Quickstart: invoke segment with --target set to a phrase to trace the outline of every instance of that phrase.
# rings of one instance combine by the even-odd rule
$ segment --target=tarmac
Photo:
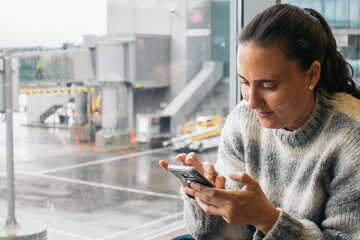
[[[15,213],[18,224],[31,220],[39,221],[47,225],[48,239],[55,240],[106,240],[129,239],[140,240],[161,239],[170,239],[176,236],[187,233],[184,225],[182,213],[183,202],[179,195],[180,185],[175,177],[158,166],[158,160],[163,159],[175,164],[174,158],[177,153],[170,148],[151,149],[125,148],[119,151],[98,151],[90,142],[73,139],[67,128],[46,128],[23,126],[26,120],[24,113],[14,113],[14,154],[15,176]],[[5,124],[0,118],[0,225],[7,220],[6,174],[6,151]],[[205,161],[215,162],[216,156],[216,149],[205,151],[199,154],[199,158]]]

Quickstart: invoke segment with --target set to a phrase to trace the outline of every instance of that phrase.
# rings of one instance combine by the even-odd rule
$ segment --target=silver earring
[[[310,86],[309,84],[309,89],[312,90],[314,89],[314,85],[312,83]]]

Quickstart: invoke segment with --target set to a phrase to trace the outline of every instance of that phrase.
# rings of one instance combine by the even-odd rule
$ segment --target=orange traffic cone
[[[130,140],[131,143],[135,143],[135,138],[134,131],[131,131]]]

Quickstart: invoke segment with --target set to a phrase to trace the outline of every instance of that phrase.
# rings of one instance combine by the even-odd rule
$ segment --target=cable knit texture
[[[215,168],[219,173],[227,178],[226,189],[241,189],[243,185],[228,178],[229,173],[245,171],[259,182],[269,201],[280,210],[279,218],[267,236],[252,226],[229,225],[220,217],[205,214],[195,201],[182,193],[184,200],[184,218],[188,229],[195,239],[235,239],[239,240],[246,239],[286,240],[301,239],[360,239],[360,100],[344,93],[338,93],[331,96],[317,94],[314,108],[309,118],[302,127],[294,131],[288,131],[284,129],[267,129],[262,127],[254,111],[249,109],[244,101],[238,104],[227,119],[223,130],[219,147],[218,158]]]

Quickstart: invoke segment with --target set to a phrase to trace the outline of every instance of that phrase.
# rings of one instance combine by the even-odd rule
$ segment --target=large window
[[[37,54],[37,56],[26,56],[26,54],[19,56],[19,81],[26,81],[43,80],[43,79],[52,81],[57,80],[64,79],[66,80],[74,78],[73,73],[73,61],[72,54],[64,51],[65,52],[49,53],[45,53]]]
[[[344,0],[340,1],[334,0],[283,0],[282,3],[287,3],[291,4],[296,5],[302,8],[311,8],[315,9],[321,13],[325,17],[329,24],[333,28],[360,28],[360,15],[359,0]]]
[[[0,9],[6,9],[1,16],[2,40],[0,44],[1,58],[3,58],[3,48],[11,48],[13,66],[11,80],[19,91],[13,98],[19,100],[19,106],[13,114],[13,140],[15,175],[15,216],[18,224],[24,226],[29,221],[39,221],[47,224],[48,239],[90,240],[143,239],[168,239],[186,232],[182,216],[183,202],[179,193],[179,183],[176,178],[159,167],[158,161],[162,159],[175,164],[175,156],[180,152],[197,151],[200,160],[216,162],[219,133],[226,117],[240,99],[240,88],[236,78],[236,35],[255,14],[278,1],[204,0],[71,0],[52,1],[50,6],[47,0],[1,0]],[[331,25],[337,38],[339,48],[354,68],[356,77],[360,77],[359,52],[359,1],[352,0],[340,1],[289,1],[282,2],[316,9],[324,15]],[[7,165],[6,147],[9,141],[6,134],[5,110],[0,108],[0,218],[0,238],[6,233],[3,227],[8,218]],[[0,68],[0,89],[5,80],[4,71]]]
[[[178,0],[148,0],[56,1],[49,5],[48,1],[38,0],[32,1],[6,0],[0,3],[0,9],[7,9],[1,27],[5,36],[0,44],[0,49],[10,48],[12,52],[13,66],[12,80],[18,88],[19,109],[13,113],[13,140],[15,175],[15,217],[19,225],[23,227],[30,221],[40,221],[47,225],[48,239],[167,239],[186,232],[182,218],[182,200],[179,194],[179,184],[175,177],[165,172],[157,163],[161,158],[175,164],[175,155],[181,151],[197,151],[200,159],[215,162],[220,129],[229,111],[230,1]],[[8,219],[7,208],[7,145],[5,113],[1,112],[0,117],[0,199],[0,239],[6,232],[3,227]],[[32,26],[32,31],[27,32],[23,25]],[[198,136],[194,141],[189,136]]]

